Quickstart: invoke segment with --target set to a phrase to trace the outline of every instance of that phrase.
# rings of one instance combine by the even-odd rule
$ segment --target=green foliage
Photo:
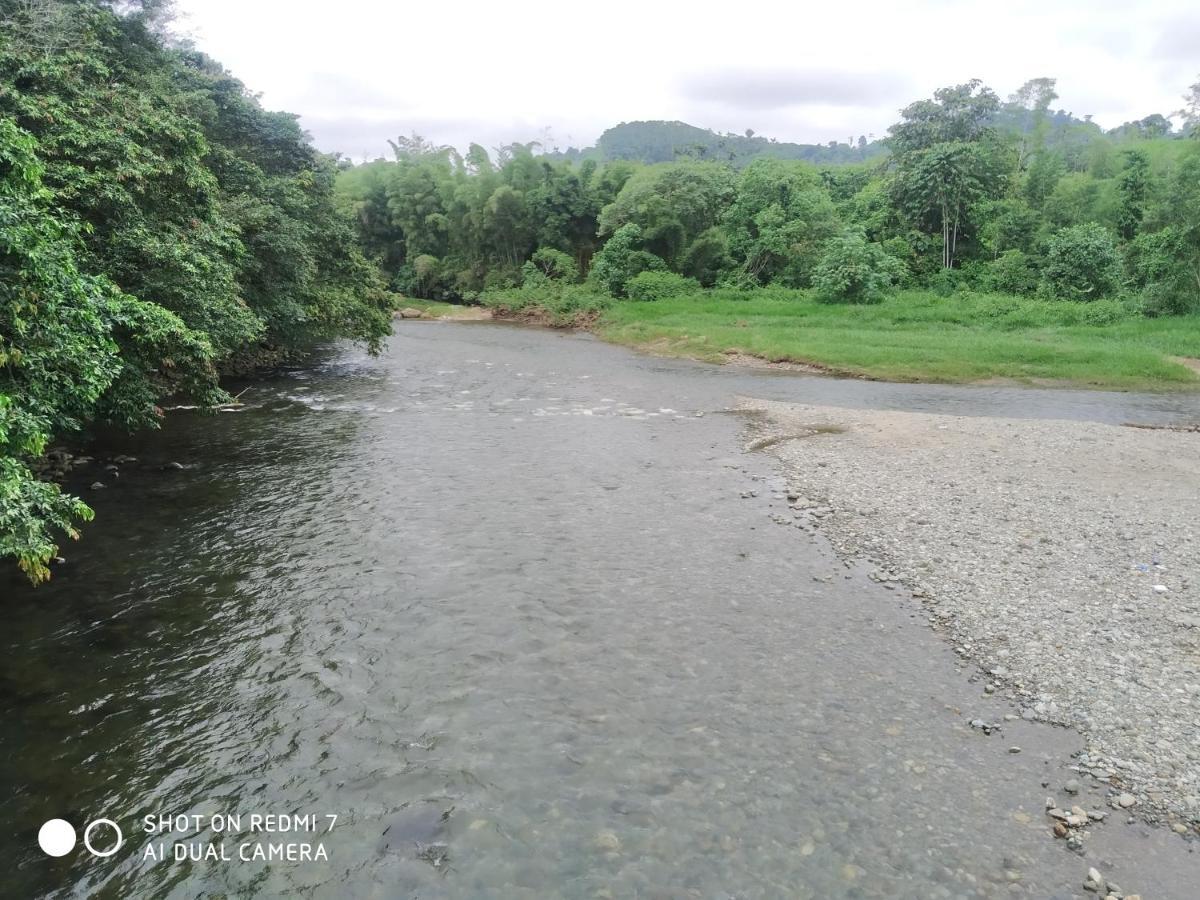
[[[1144,151],[1133,149],[1125,152],[1125,166],[1118,180],[1118,191],[1120,203],[1117,215],[1117,232],[1121,238],[1128,241],[1134,238],[1140,229],[1144,216],[1150,180],[1150,166],[1148,156]]]
[[[830,241],[816,268],[813,280],[816,300],[826,303],[877,303],[890,293],[902,272],[902,267],[896,259],[888,255],[879,244],[867,241],[861,231],[848,229]]]
[[[969,382],[996,377],[1022,381],[1051,379],[1118,388],[1190,389],[1198,384],[1195,374],[1165,357],[1186,354],[1200,342],[1200,315],[1151,320],[1136,315],[1112,299],[1083,304],[962,292],[946,299],[922,290],[893,294],[878,304],[859,306],[819,303],[806,292],[771,288],[742,291],[735,299],[719,291],[646,304],[618,303],[604,313],[600,333],[609,340],[636,345],[653,345],[657,351],[720,360],[728,349],[769,359],[821,364],[833,371],[897,380]]]
[[[582,318],[593,316],[606,309],[613,303],[613,297],[600,293],[587,284],[576,284],[548,279],[544,279],[528,286],[499,288],[483,292],[479,297],[479,302],[489,308],[509,313],[525,311],[533,311],[555,325],[572,325]]]
[[[117,291],[107,280],[80,275],[75,259],[75,234],[46,208],[51,194],[42,188],[42,168],[35,157],[35,141],[7,120],[0,119],[0,555],[14,559],[35,584],[49,577],[48,561],[57,553],[56,531],[76,538],[75,522],[90,518],[91,512],[81,501],[63,494],[57,486],[36,480],[30,465],[43,453],[53,429],[78,428],[118,371],[117,351],[105,325],[105,303]]]
[[[568,151],[560,156],[567,159],[592,158],[602,161],[633,160],[647,163],[672,162],[683,158],[728,163],[739,168],[761,159],[805,161],[813,163],[848,163],[879,157],[885,151],[879,143],[861,137],[855,142],[831,142],[826,145],[797,144],[777,141],[755,135],[752,131],[742,134],[719,134],[680,122],[643,121],[626,123],[610,128],[601,135],[594,148]]]
[[[641,301],[654,301],[698,293],[701,289],[699,282],[694,279],[664,271],[642,271],[626,283],[626,291],[630,300]]]
[[[730,253],[740,265],[748,281],[761,284],[776,280],[795,287],[807,287],[823,245],[837,230],[837,213],[825,185],[815,172],[804,165],[773,160],[761,160],[752,164],[742,173],[735,198],[721,219],[729,239]]]
[[[1095,223],[1114,232],[1122,251],[1141,234],[1177,228],[1178,268],[1163,286],[1139,285],[1147,312],[1186,308],[1186,276],[1200,259],[1199,230],[1189,209],[1200,208],[1197,165],[1188,163],[1187,144],[1154,115],[1106,133],[1093,123],[1051,107],[1056,97],[1054,79],[1032,78],[1005,102],[977,81],[951,86],[905,108],[886,141],[889,157],[878,144],[839,145],[814,158],[824,164],[820,169],[756,135],[717,135],[679,123],[630,123],[608,131],[595,151],[536,154],[533,145],[511,145],[490,154],[475,144],[465,156],[414,137],[395,142],[396,159],[348,167],[337,184],[338,207],[354,215],[362,242],[395,286],[414,295],[461,300],[554,275],[532,257],[550,249],[569,256],[580,274],[598,289],[623,297],[626,283],[643,270],[672,272],[695,279],[704,287],[811,286],[818,262],[844,227],[857,228],[903,268],[893,277],[905,287],[925,287],[946,297],[976,288],[1030,294],[1042,283],[1052,236],[1060,230]],[[417,278],[413,262],[424,255],[438,260],[434,278]],[[623,227],[637,226],[636,241]]]
[[[1132,285],[1140,292],[1144,311],[1151,316],[1185,314],[1200,311],[1200,266],[1182,230],[1173,225],[1153,233],[1139,235],[1126,250],[1126,264]]]
[[[1018,295],[1031,295],[1037,292],[1039,281],[1039,274],[1034,267],[1028,254],[1019,249],[1005,250],[996,258],[977,268],[975,281],[979,289],[988,292]]]
[[[523,284],[529,285],[541,279],[559,280],[573,282],[578,280],[579,272],[575,261],[567,254],[552,248],[539,248],[522,267]]]
[[[640,229],[643,248],[672,265],[676,264],[699,235],[716,225],[734,195],[735,181],[732,173],[727,167],[711,163],[681,163],[640,169],[626,182],[615,199],[601,210],[597,228],[601,235],[615,234],[624,224],[636,224]]]
[[[211,345],[169,312],[121,293],[105,276],[82,274],[77,258],[82,249],[76,231],[51,208],[52,194],[42,186],[43,170],[35,155],[36,141],[8,120],[0,119],[0,556],[13,558],[35,584],[49,577],[48,561],[57,554],[55,532],[76,538],[75,522],[91,519],[91,511],[78,499],[63,494],[58,486],[36,480],[32,468],[53,436],[78,430],[95,417],[137,427],[156,421],[158,399],[182,383],[195,396],[217,398]]]
[[[351,336],[374,348],[390,328],[390,302],[376,268],[364,257],[334,192],[336,162],[314,151],[292,115],[264,111],[243,85],[202,54],[165,45],[147,3],[122,16],[110,4],[81,0],[41,0],[36,4],[11,4],[0,20],[0,438],[0,555],[14,558],[34,582],[46,578],[57,534],[75,535],[75,523],[90,516],[86,506],[32,475],[50,440],[79,434],[95,421],[134,429],[158,424],[161,399],[177,392],[205,405],[224,398],[216,383],[221,362],[263,346],[298,350],[317,337]]]
[[[593,260],[589,280],[602,290],[615,297],[626,297],[626,286],[634,276],[646,271],[664,271],[668,267],[662,259],[643,249],[642,229],[636,224],[630,223],[619,227]]]
[[[1092,301],[1115,294],[1121,282],[1121,258],[1111,234],[1099,224],[1089,223],[1059,230],[1049,241],[1045,265],[1042,271],[1041,292],[1048,297],[1080,301]]]

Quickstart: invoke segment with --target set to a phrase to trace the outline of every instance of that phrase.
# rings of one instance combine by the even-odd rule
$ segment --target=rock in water
[[[1105,880],[1096,868],[1089,868],[1086,879],[1084,881],[1083,886],[1086,890],[1103,894],[1105,890],[1106,884]]]

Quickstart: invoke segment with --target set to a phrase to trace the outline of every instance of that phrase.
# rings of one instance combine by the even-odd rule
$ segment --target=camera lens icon
[[[115,854],[124,843],[123,833],[115,821],[105,818],[99,818],[89,823],[84,831],[83,842],[87,850],[95,857],[106,858]],[[52,857],[63,857],[76,847],[77,835],[74,827],[64,819],[52,819],[45,822],[38,831],[38,843],[43,852]],[[112,830],[116,837],[115,843],[105,849],[98,849],[93,842],[94,832],[106,826]]]

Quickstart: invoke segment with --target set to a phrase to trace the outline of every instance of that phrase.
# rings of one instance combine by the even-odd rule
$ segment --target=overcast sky
[[[710,9],[707,4],[626,0],[580,3],[541,0],[432,2],[349,0],[178,0],[183,28],[198,45],[262,95],[266,107],[297,112],[321,149],[360,158],[386,154],[388,137],[415,132],[438,143],[495,145],[536,139],[561,147],[590,145],[604,128],[625,120],[676,119],[721,131],[754,131],[780,140],[821,143],[864,134],[882,136],[906,102],[928,95],[937,87],[978,77],[1005,97],[1031,77],[1057,77],[1060,108],[1092,116],[1105,127],[1181,107],[1181,95],[1200,75],[1200,4],[1193,0],[988,0],[862,0],[812,3],[741,0]]]

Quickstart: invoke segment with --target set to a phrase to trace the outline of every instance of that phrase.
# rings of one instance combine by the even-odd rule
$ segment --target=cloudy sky
[[[851,3],[744,0],[719,5],[613,0],[595,3],[534,0],[407,3],[402,0],[178,0],[184,32],[252,87],[269,107],[297,112],[320,148],[359,158],[387,153],[386,137],[415,132],[438,143],[493,145],[538,139],[552,146],[587,146],[610,124],[641,119],[677,119],[721,131],[753,130],[785,141],[813,142],[884,133],[900,107],[940,86],[979,77],[1005,97],[1030,77],[1057,77],[1060,107],[1109,127],[1155,112],[1169,113],[1181,106],[1181,95],[1200,75],[1200,3],[1188,0],[1018,0],[1002,3],[967,0],[857,0]]]

